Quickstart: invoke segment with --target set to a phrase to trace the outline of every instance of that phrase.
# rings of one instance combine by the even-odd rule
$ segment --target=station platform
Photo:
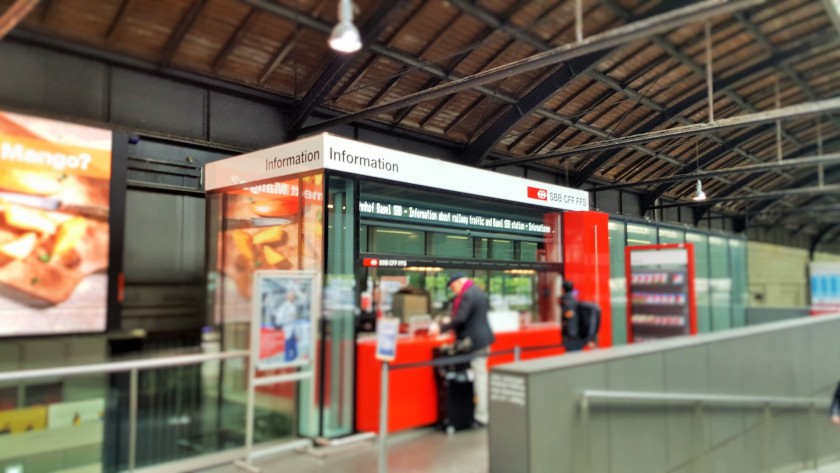
[[[437,430],[427,428],[404,432],[389,436],[389,471],[403,473],[485,473],[489,471],[486,428],[459,432],[451,436]],[[293,471],[299,473],[369,473],[377,470],[377,450],[375,442],[366,442],[341,451],[337,451],[322,458],[303,453],[290,453],[258,460],[254,464],[265,472],[284,471]],[[226,465],[202,471],[209,473],[242,473],[235,465]]]

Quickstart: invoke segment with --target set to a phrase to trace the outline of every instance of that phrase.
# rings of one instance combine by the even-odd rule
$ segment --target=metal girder
[[[583,154],[591,152],[625,147],[630,145],[707,133],[719,130],[757,125],[833,111],[840,110],[840,98],[835,98],[820,101],[790,106],[772,110],[717,120],[711,123],[699,123],[607,140],[569,148],[536,156],[494,163],[494,166],[501,166]]]
[[[814,255],[819,244],[833,231],[840,228],[840,223],[835,223],[824,226],[819,232],[813,239],[811,245],[809,253],[810,259],[813,260]]]
[[[622,45],[628,42],[643,38],[649,35],[670,30],[691,22],[696,22],[712,16],[734,11],[763,3],[763,0],[709,0],[658,15],[591,36],[578,43],[569,44],[504,65],[418,92],[388,103],[372,107],[334,119],[324,121],[301,130],[304,133],[313,133],[332,127],[347,124],[359,119],[372,117],[424,101],[446,96],[460,91],[488,84],[516,75],[553,65],[602,50]]]
[[[722,93],[745,80],[767,69],[773,68],[784,62],[812,52],[828,43],[837,43],[837,34],[827,35],[822,34],[809,38],[794,46],[782,52],[773,55],[729,76],[721,78],[715,82],[714,87],[717,93]],[[645,133],[655,129],[706,98],[707,90],[701,90],[682,100],[658,116],[653,117],[635,129],[634,133]],[[593,157],[586,166],[576,174],[572,181],[573,186],[578,187],[587,180],[618,152],[614,150],[610,150]],[[658,195],[650,197],[649,201],[653,201],[662,195],[663,191]]]
[[[597,65],[602,59],[614,50],[607,50],[567,61],[549,76],[532,89],[515,104],[508,107],[506,111],[493,122],[478,138],[467,147],[464,153],[464,164],[474,166],[481,165],[488,152],[520,121],[541,106],[561,88],[578,76],[578,71],[586,70]]]
[[[712,170],[686,174],[681,174],[635,182],[598,186],[587,190],[592,192],[633,187],[637,187],[656,184],[688,181],[726,175],[759,173],[789,168],[815,166],[821,163],[829,163],[840,162],[840,153],[833,153],[819,156],[791,159],[786,159],[782,161],[772,161],[764,163]]]
[[[481,165],[484,159],[496,144],[505,137],[514,126],[540,106],[576,77],[583,75],[594,76],[598,82],[606,83],[612,88],[632,97],[632,93],[641,95],[634,91],[630,91],[602,73],[592,69],[605,57],[616,50],[612,49],[574,59],[565,63],[530,91],[516,104],[510,107],[465,150],[465,164],[474,165]],[[546,51],[551,49],[550,45],[515,27],[509,25],[482,8],[467,0],[450,0],[452,4],[508,35],[531,46],[540,51]],[[688,1],[662,3],[645,16],[650,16],[686,5]],[[633,21],[632,16],[627,15],[624,20]]]
[[[162,67],[168,67],[186,33],[190,30],[193,25],[198,18],[208,0],[194,0],[191,7],[186,13],[173,32],[163,49],[160,63]]]
[[[711,205],[724,202],[747,201],[755,201],[775,199],[783,197],[794,196],[805,196],[819,194],[840,194],[840,184],[799,188],[790,188],[782,190],[748,195],[736,195],[732,196],[708,199],[704,201],[686,201],[650,206],[648,210],[689,206]]]
[[[12,5],[7,8],[0,17],[0,40],[4,37],[21,22],[25,19],[28,14],[37,6],[39,0],[16,0]]]
[[[746,176],[720,192],[726,195],[736,192],[751,184],[758,176]],[[805,154],[813,152],[819,147],[816,143],[802,148],[794,153],[790,154],[788,159],[795,159]],[[791,187],[798,187],[808,185],[816,180],[816,178],[812,176],[810,177],[806,176],[795,181],[791,185]],[[840,138],[836,138],[823,144],[824,148],[840,144]],[[714,205],[708,205],[708,208],[703,207],[704,213],[710,209]]]
[[[347,71],[358,56],[354,54],[333,53],[326,67],[310,88],[293,113],[290,122],[289,133],[294,134],[301,129],[314,110],[320,105],[323,99],[334,85]],[[388,0],[376,8],[373,14],[366,22],[360,31],[363,48],[375,40],[388,24],[387,20],[391,13],[406,4],[408,0]]]

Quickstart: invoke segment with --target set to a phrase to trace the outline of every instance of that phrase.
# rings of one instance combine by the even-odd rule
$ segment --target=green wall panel
[[[712,326],[713,331],[725,330],[732,328],[731,306],[732,292],[732,280],[730,276],[729,251],[729,242],[726,238],[711,236],[709,240],[709,270],[710,278],[709,282]]]
[[[610,264],[610,290],[611,298],[613,341],[613,345],[623,345],[627,343],[627,302],[625,260],[625,223],[618,221],[609,221]]]

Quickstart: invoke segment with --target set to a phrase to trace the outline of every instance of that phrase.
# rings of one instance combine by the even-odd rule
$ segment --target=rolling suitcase
[[[438,395],[438,427],[450,433],[459,430],[467,429],[473,427],[475,403],[473,384],[474,376],[469,367],[469,362],[435,367],[435,373]],[[451,352],[446,348],[435,350],[435,358],[451,356]]]

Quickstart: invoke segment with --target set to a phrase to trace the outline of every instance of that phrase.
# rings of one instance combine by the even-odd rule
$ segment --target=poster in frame
[[[310,366],[314,359],[317,321],[321,311],[321,288],[318,273],[310,271],[259,270],[254,273],[254,280],[252,324],[252,342],[251,347],[253,359],[257,360],[256,367],[260,371],[298,367],[305,368]]]

